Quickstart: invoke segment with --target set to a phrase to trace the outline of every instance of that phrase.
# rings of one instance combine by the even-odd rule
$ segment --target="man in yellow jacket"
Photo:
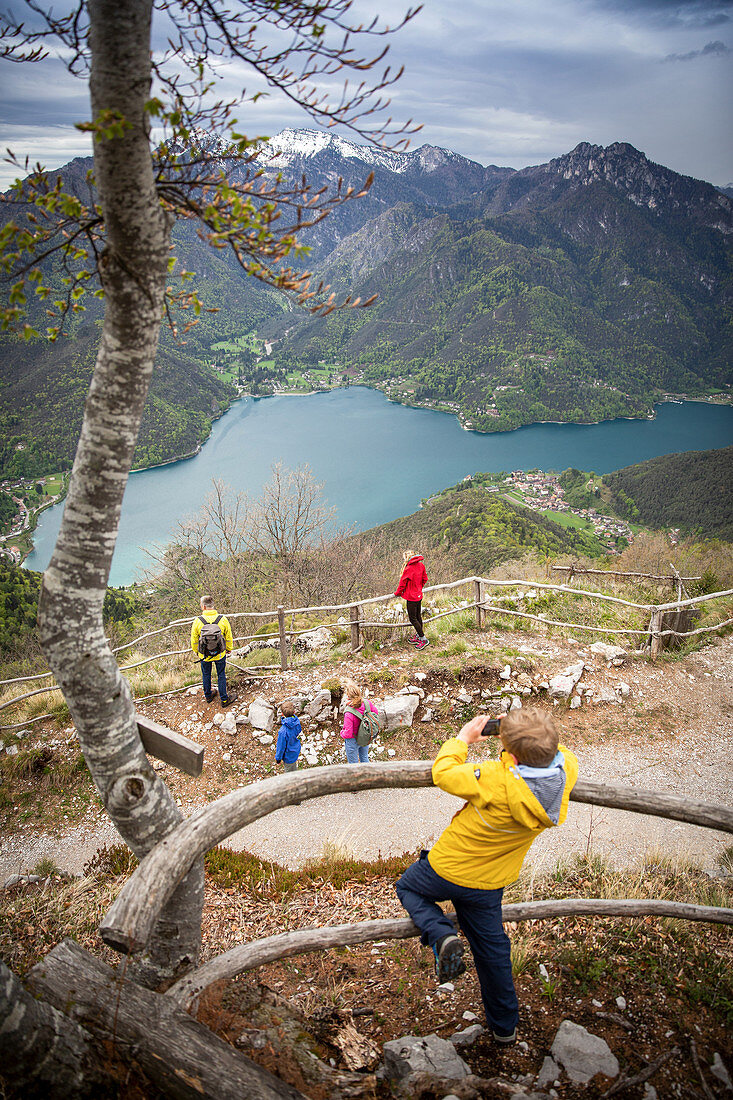
[[[212,665],[216,666],[218,691],[221,705],[226,707],[231,701],[228,696],[226,678],[226,655],[233,649],[233,635],[228,619],[215,609],[213,597],[207,595],[202,597],[200,602],[201,612],[193,621],[191,632],[191,647],[196,657],[200,660],[204,693],[207,703],[211,703],[214,697],[211,686],[212,676]]]
[[[515,710],[494,723],[504,749],[499,760],[467,764],[468,746],[479,741],[487,721],[485,715],[473,719],[442,746],[431,769],[435,786],[466,800],[432,848],[406,870],[395,886],[401,902],[421,932],[423,944],[433,947],[438,980],[442,982],[465,972],[464,948],[453,923],[436,902],[453,901],[458,922],[471,947],[477,971],[487,1020],[496,1042],[509,1045],[517,1040],[518,1004],[511,971],[510,943],[502,924],[502,889],[517,879],[528,848],[541,832],[562,823],[566,819],[570,792],[578,777],[577,757],[558,742],[558,734],[551,717],[537,708]]]

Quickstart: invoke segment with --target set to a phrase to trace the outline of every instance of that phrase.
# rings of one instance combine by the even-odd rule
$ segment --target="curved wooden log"
[[[182,823],[149,853],[126,883],[100,925],[100,934],[108,945],[123,953],[134,953],[143,949],[154,926],[158,914],[195,859],[240,829],[275,810],[313,798],[348,791],[390,788],[432,787],[432,761],[411,761],[385,764],[332,765],[266,779],[231,792],[207,806]],[[670,818],[733,833],[733,811],[647,790],[578,782],[571,793],[572,800]]]
[[[230,979],[240,973],[292,955],[378,940],[410,938],[421,934],[411,919],[395,918],[368,921],[341,925],[301,929],[240,945],[216,957],[177,981],[165,994],[183,1008],[189,1009],[194,1000],[209,986],[217,981]],[[505,922],[580,916],[625,917],[629,918],[649,915],[732,925],[733,909],[706,906],[653,899],[560,899],[507,904],[502,907],[502,918]]]

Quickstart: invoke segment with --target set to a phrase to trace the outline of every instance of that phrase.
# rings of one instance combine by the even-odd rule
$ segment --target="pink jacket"
[[[355,715],[347,712],[344,717],[343,725],[340,736],[344,739],[350,739],[355,737],[358,731],[359,721]],[[371,712],[378,714],[377,709],[370,701],[369,705]],[[357,709],[363,714],[365,710],[365,704],[364,703]]]

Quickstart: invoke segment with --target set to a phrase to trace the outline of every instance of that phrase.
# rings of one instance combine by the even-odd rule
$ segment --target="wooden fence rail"
[[[178,826],[146,856],[122,889],[100,925],[101,938],[110,946],[123,953],[134,953],[142,950],[148,941],[160,912],[195,860],[240,829],[278,809],[310,799],[347,791],[393,788],[415,788],[433,786],[431,762],[411,761],[386,764],[335,765],[310,769],[302,774],[292,773],[266,779],[231,792],[200,810]],[[682,821],[733,834],[733,809],[693,801],[653,791],[604,785],[579,781],[571,793],[571,801],[599,805]]]
[[[379,940],[419,937],[420,932],[410,918],[393,918],[301,929],[238,945],[187,974],[168,989],[166,995],[187,1011],[204,990],[217,981],[228,980],[244,972],[293,955]],[[502,908],[502,922],[585,916],[634,918],[647,915],[729,925],[733,925],[733,909],[656,899],[594,899],[543,900],[505,904]]]
[[[426,623],[471,610],[475,611],[477,628],[485,628],[487,613],[513,616],[537,622],[542,625],[611,635],[646,636],[650,638],[651,658],[657,657],[663,648],[663,638],[688,637],[721,629],[730,625],[733,621],[729,618],[711,626],[687,631],[665,626],[665,614],[674,612],[679,613],[713,600],[733,596],[733,589],[658,605],[637,603],[606,594],[568,586],[521,580],[504,581],[470,575],[457,581],[425,587],[424,593],[447,591],[461,586],[472,585],[472,600],[459,607],[424,618]],[[542,615],[501,607],[485,601],[486,586],[502,588],[540,589],[644,611],[650,614],[649,626],[644,629],[625,627],[612,628],[549,619]],[[278,625],[277,633],[236,636],[235,642],[277,640],[281,670],[288,667],[290,639],[310,632],[313,628],[301,630],[286,629],[286,617],[304,613],[348,611],[350,618],[351,649],[354,654],[363,646],[363,628],[398,630],[410,627],[409,622],[366,621],[362,615],[362,608],[393,601],[395,595],[389,594],[365,599],[347,604],[287,609],[281,606],[276,611],[260,612],[234,612],[226,617],[230,619],[245,617],[276,618]],[[188,618],[172,621],[161,629],[149,632],[112,651],[117,653],[145,639],[156,636],[171,629],[190,626],[195,619]],[[123,673],[164,658],[186,655],[190,650],[169,650],[120,667]],[[55,685],[47,685],[0,703],[1,710],[39,694],[60,689]],[[0,687],[47,678],[52,673],[42,673],[31,676],[0,681]],[[608,575],[603,571],[597,571],[599,575]]]

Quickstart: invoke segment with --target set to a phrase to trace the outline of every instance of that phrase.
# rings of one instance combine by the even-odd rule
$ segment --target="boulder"
[[[450,1080],[459,1080],[471,1074],[471,1069],[457,1053],[452,1043],[433,1034],[424,1037],[407,1036],[385,1043],[383,1049],[385,1072],[388,1078],[395,1081],[401,1081],[416,1073],[427,1073],[435,1077]]]
[[[584,670],[584,665],[582,661],[578,663],[568,666],[549,680],[548,686],[550,695],[554,698],[560,698],[567,699],[572,693],[575,686],[581,678]]]
[[[387,732],[402,727],[411,726],[415,712],[420,702],[419,697],[415,695],[386,696],[378,711],[381,726],[383,721],[383,727]]]
[[[581,1026],[569,1020],[564,1020],[559,1027],[551,1048],[552,1058],[563,1066],[570,1080],[579,1084],[584,1084],[600,1073],[613,1079],[619,1075],[619,1063],[604,1040],[594,1035]]]
[[[275,711],[269,700],[262,696],[258,696],[250,705],[247,718],[250,724],[253,728],[269,732],[273,729],[275,720]]]
[[[331,647],[333,642],[333,638],[329,629],[325,627],[320,627],[298,636],[294,639],[293,644],[294,648],[307,651],[322,649]]]
[[[622,661],[626,658],[627,653],[622,647],[610,644],[600,641],[596,641],[589,646],[590,652],[598,656],[602,657],[609,662],[619,659]]]
[[[317,718],[322,712],[327,710],[330,718],[331,698],[331,692],[327,689],[319,689],[316,694],[313,700],[305,706],[304,713],[311,718]]]

